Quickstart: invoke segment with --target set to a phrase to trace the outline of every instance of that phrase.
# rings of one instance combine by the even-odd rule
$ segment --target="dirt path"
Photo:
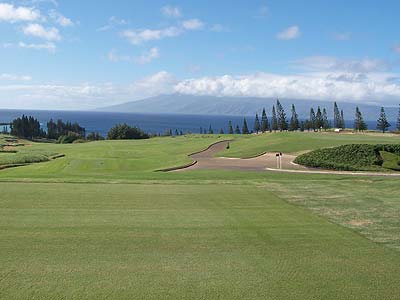
[[[300,173],[327,174],[350,175],[358,176],[362,175],[367,176],[400,176],[400,173],[363,172],[334,171],[330,170],[322,170],[310,168],[296,164],[293,162],[296,156],[283,153],[281,159],[281,166],[279,167],[277,163],[276,152],[270,153],[265,153],[259,156],[245,159],[241,158],[214,157],[216,154],[225,150],[229,142],[230,141],[222,141],[211,145],[206,150],[189,155],[194,161],[192,164],[172,170],[174,172],[180,172],[188,170],[205,169],[243,170],[246,171],[272,171],[277,172]]]

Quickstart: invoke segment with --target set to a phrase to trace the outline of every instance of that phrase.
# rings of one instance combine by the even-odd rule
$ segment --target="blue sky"
[[[4,2],[0,1],[0,108],[81,109],[90,109],[166,93],[180,93],[197,95],[270,97],[361,102],[382,105],[395,105],[400,102],[400,39],[398,13],[400,9],[400,1],[282,1],[125,1],[25,0]]]

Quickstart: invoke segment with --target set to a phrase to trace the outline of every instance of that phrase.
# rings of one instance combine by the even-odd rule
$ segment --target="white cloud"
[[[180,26],[171,26],[159,29],[140,29],[126,30],[121,32],[120,35],[125,38],[131,43],[135,45],[139,45],[149,41],[160,40],[165,38],[176,37],[182,34],[186,31],[195,30],[200,30],[204,28],[204,23],[197,19],[190,19],[182,22]]]
[[[169,17],[178,18],[182,16],[182,13],[180,8],[176,6],[172,6],[168,5],[163,7],[162,8],[161,10],[164,16]]]
[[[180,82],[173,88],[176,92],[184,94],[197,95],[227,96],[276,97],[295,99],[309,99],[330,101],[334,100],[339,101],[348,101],[376,103],[384,103],[396,104],[400,95],[400,84],[391,81],[393,74],[382,73],[368,74],[361,80],[352,81],[346,80],[342,80],[344,76],[350,74],[336,73],[309,73],[297,75],[282,75],[266,73],[258,73],[242,76],[233,76],[227,75],[215,77],[206,77],[195,79],[188,79]]]
[[[51,41],[56,41],[61,40],[61,37],[57,28],[53,27],[49,28],[44,28],[42,25],[35,23],[27,25],[23,29],[23,34],[28,35],[40,38]]]
[[[50,17],[58,24],[63,27],[65,27],[74,26],[74,22],[70,19],[64,16],[60,13],[55,10],[51,10],[49,14]]]
[[[153,47],[148,51],[144,53],[139,57],[136,60],[137,63],[141,64],[145,64],[149,63],[155,59],[159,58],[160,54],[159,55],[159,50],[157,47]]]
[[[38,50],[46,50],[50,52],[50,53],[54,53],[56,50],[56,46],[54,43],[50,42],[40,44],[36,44],[30,43],[32,44],[28,44],[21,42],[19,42],[18,45],[19,48],[31,49]]]
[[[347,41],[351,39],[351,33],[349,32],[343,32],[341,33],[334,33],[333,36],[335,40],[342,41]]]
[[[182,25],[184,29],[189,30],[199,30],[203,29],[204,25],[205,24],[201,21],[197,19],[190,19],[182,22]]]
[[[301,35],[299,27],[295,25],[288,28],[277,34],[276,37],[281,40],[289,40],[298,38]]]
[[[105,31],[110,30],[116,27],[121,26],[128,25],[129,23],[129,22],[123,19],[117,18],[119,17],[111,16],[108,20],[107,24],[97,29],[97,31]]]
[[[400,53],[400,44],[398,44],[394,46],[393,49],[396,53]]]
[[[12,4],[2,3],[0,3],[0,22],[8,22],[12,23],[24,21],[33,21],[38,20],[41,16],[39,11],[33,8],[21,6],[20,7],[16,7]]]
[[[173,88],[177,81],[169,72],[162,71],[155,74],[136,81],[128,85],[117,85],[110,83],[84,83],[76,85],[41,84],[37,85],[29,84],[0,85],[0,106],[4,108],[21,108],[44,109],[92,109],[96,108],[144,98],[174,92]],[[9,99],[12,98],[13,102],[1,99]]]
[[[141,55],[137,57],[133,57],[129,55],[122,55],[118,53],[115,49],[113,49],[108,53],[108,57],[109,61],[114,62],[127,62],[131,63],[133,62],[139,64],[146,64],[151,62],[155,59],[159,58],[160,54],[159,55],[159,50],[157,47],[153,47]]]
[[[215,24],[211,26],[210,29],[211,31],[216,32],[228,32],[229,30],[228,28],[220,24]]]
[[[13,74],[3,73],[4,74],[0,74],[0,81],[4,80],[5,81],[30,81],[32,79],[31,76],[23,75],[17,75]]]
[[[178,80],[170,73],[163,71],[133,82],[127,85],[118,85],[110,83],[83,83],[78,85],[32,84],[5,84],[0,84],[0,106],[7,108],[23,107],[28,108],[65,109],[89,109],[131,101],[162,94],[178,93],[192,95],[207,95],[221,97],[225,96],[236,97],[259,97],[297,99],[308,99],[312,100],[365,103],[381,105],[397,105],[400,97],[400,74],[392,73],[386,71],[354,72],[339,70],[315,69],[294,75],[285,75],[262,72],[243,75],[208,76]],[[159,53],[153,50],[149,52],[150,56]],[[11,103],[3,99],[11,99],[16,99]],[[13,78],[7,75],[2,77]]]
[[[329,56],[310,56],[293,62],[292,65],[303,69],[307,71],[330,71],[357,72],[365,73],[370,72],[377,72],[386,71],[390,69],[390,67],[388,63],[382,60],[365,58],[366,59],[339,59],[335,57]]]
[[[263,19],[269,14],[269,7],[265,5],[263,5],[259,7],[254,17],[256,18]]]
[[[175,37],[181,34],[182,34],[183,31],[179,28],[173,26],[165,28],[156,30],[149,29],[131,30],[126,30],[121,33],[121,36],[125,38],[131,43],[135,45],[138,45],[143,43],[146,42],[154,40],[159,40],[168,37]]]

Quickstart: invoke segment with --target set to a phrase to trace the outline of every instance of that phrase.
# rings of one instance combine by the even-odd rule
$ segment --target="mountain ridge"
[[[272,106],[276,104],[276,98],[238,97],[195,96],[191,95],[173,94],[165,94],[158,96],[152,97],[97,109],[99,111],[144,113],[169,114],[206,115],[221,115],[244,116],[250,116],[256,113],[260,114],[264,107],[269,115],[271,114]],[[315,109],[319,106],[327,109],[329,116],[333,115],[333,102],[317,100],[293,99],[280,99],[288,117],[290,117],[291,104],[295,104],[297,112],[300,118],[304,119],[308,118],[311,106]],[[338,102],[339,109],[343,109],[346,119],[352,119],[357,105],[363,114],[365,120],[376,120],[379,116],[380,110],[380,106],[371,105],[347,102]],[[397,120],[398,107],[385,107],[386,113],[389,120]]]

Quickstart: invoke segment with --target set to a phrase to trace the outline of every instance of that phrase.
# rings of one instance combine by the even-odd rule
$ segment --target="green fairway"
[[[0,295],[2,299],[259,299],[391,299],[400,293],[400,253],[378,246],[350,231],[332,224],[300,208],[293,207],[265,189],[238,185],[145,185],[20,184],[2,184],[1,219],[0,276],[1,280]]]
[[[281,132],[277,133],[269,133],[252,136],[242,137],[231,143],[230,149],[223,152],[219,155],[229,157],[248,157],[260,154],[266,151],[275,152],[297,153],[327,147],[332,147],[347,144],[381,144],[400,143],[400,136],[376,134],[356,134],[325,132]]]
[[[397,136],[302,133],[270,133],[256,136],[201,135],[133,141],[106,141],[67,145],[33,143],[20,151],[65,154],[63,158],[0,171],[0,299],[281,299],[396,299],[400,292],[400,223],[399,178],[356,177],[343,175],[201,170],[172,173],[154,172],[159,169],[191,163],[187,154],[198,151],[219,140],[232,139],[231,148],[219,154],[243,157],[267,151],[299,152],[349,143],[399,143]]]

